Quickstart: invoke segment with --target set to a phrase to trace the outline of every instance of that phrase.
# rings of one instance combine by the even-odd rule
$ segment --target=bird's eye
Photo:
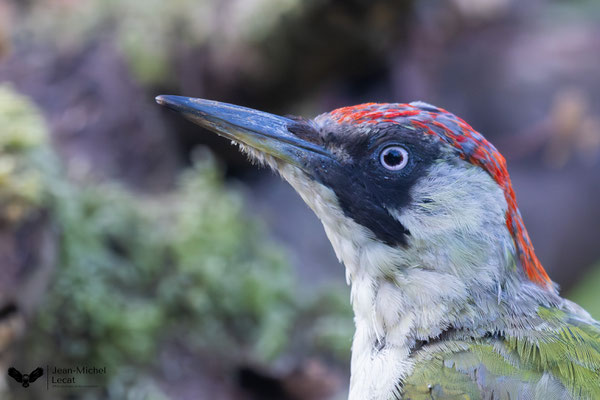
[[[380,155],[380,162],[386,169],[391,170],[399,170],[403,168],[407,165],[408,161],[408,154],[407,150],[402,147],[398,146],[389,146],[382,151]]]

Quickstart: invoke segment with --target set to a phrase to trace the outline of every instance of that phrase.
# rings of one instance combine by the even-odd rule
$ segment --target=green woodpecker
[[[424,399],[600,399],[600,324],[578,305],[561,297],[538,260],[520,214],[503,156],[482,136],[461,119],[443,109],[420,102],[405,104],[366,104],[334,110],[312,120],[278,116],[229,104],[178,96],[158,96],[157,102],[182,113],[188,119],[233,141],[253,160],[269,166],[290,183],[321,221],[339,260],[344,263],[355,317],[356,330],[353,341],[349,398],[355,400]]]

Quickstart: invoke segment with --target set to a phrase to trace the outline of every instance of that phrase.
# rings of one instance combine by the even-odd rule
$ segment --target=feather
[[[594,321],[584,319],[559,309],[540,308],[538,313],[548,325],[542,332],[524,330],[511,336],[496,336],[470,341],[459,341],[463,345],[467,345],[466,350],[456,351],[457,343],[442,343],[434,353],[425,352],[417,357],[413,373],[404,383],[404,399],[508,399],[512,400],[539,399],[543,400],[564,399],[600,399],[600,325]]]

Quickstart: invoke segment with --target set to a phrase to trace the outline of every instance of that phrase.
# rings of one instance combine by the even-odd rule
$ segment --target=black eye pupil
[[[387,170],[397,171],[403,169],[407,165],[408,159],[408,153],[406,149],[402,147],[398,146],[389,146],[383,150],[380,154],[379,159],[380,164],[384,166]]]
[[[395,166],[400,165],[403,161],[404,157],[402,153],[398,150],[394,149],[391,149],[386,152],[383,157],[385,163],[390,166]]]

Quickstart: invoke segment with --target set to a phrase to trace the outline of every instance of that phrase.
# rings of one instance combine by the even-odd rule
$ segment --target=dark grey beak
[[[322,147],[311,142],[301,139],[287,129],[298,122],[291,119],[244,107],[209,100],[169,95],[161,95],[156,97],[157,103],[179,112],[185,117],[195,123],[233,141],[244,144],[264,153],[303,169],[307,167],[310,161],[320,157],[331,158],[330,153]]]

